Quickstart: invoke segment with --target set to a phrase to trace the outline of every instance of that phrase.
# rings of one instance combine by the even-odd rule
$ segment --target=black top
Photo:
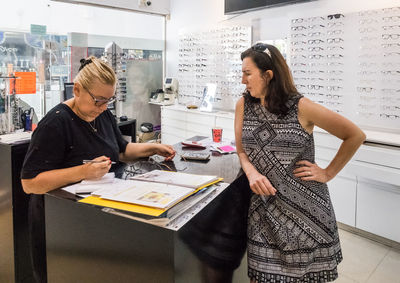
[[[119,161],[119,153],[125,152],[128,142],[123,139],[112,113],[108,109],[100,115],[90,124],[77,116],[66,104],[61,103],[48,112],[45,116],[39,123],[37,129],[34,131],[28,151],[26,155],[21,174],[21,179],[30,179],[35,177],[42,172],[57,169],[61,169],[81,165],[84,159],[92,159],[104,155],[108,157],[113,161]]]

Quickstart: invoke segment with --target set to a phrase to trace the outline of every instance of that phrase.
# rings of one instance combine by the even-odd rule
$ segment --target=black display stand
[[[100,282],[105,283],[110,282],[149,283],[196,282],[200,276],[196,272],[196,268],[187,268],[191,265],[194,266],[198,265],[196,258],[190,255],[187,249],[179,239],[176,231],[155,226],[108,213],[90,206],[69,201],[49,195],[45,195],[46,213],[46,234],[48,282],[66,283],[75,282]]]
[[[29,255],[28,228],[28,208],[29,196],[24,193],[20,181],[20,173],[25,155],[29,145],[29,141],[12,144],[6,144],[0,143],[0,155],[1,157],[0,168],[0,250],[1,254],[0,259],[0,282],[33,282],[32,269]]]
[[[117,122],[117,124],[123,136],[124,135],[132,137],[130,142],[136,142],[136,119],[128,119],[130,120]]]

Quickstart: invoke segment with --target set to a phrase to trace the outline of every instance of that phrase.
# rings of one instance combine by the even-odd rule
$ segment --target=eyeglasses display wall
[[[322,17],[301,18],[293,19],[291,23],[291,42],[290,59],[293,76],[298,90],[307,97],[316,102],[351,119],[360,125],[391,130],[400,130],[400,7],[389,8],[345,14],[334,14]]]
[[[241,63],[240,54],[245,50],[251,46],[251,27],[241,26],[230,26],[228,27],[221,27],[205,31],[181,33],[179,37],[179,61],[178,65],[179,93],[179,103],[184,104],[194,104],[199,105],[203,96],[203,92],[207,83],[213,83],[217,85],[216,92],[212,107],[230,110],[234,109],[235,104],[242,94],[245,88],[241,83]]]
[[[116,95],[116,100],[113,104],[109,105],[109,109],[111,109],[117,117],[122,116],[122,102],[126,102],[126,64],[125,55],[121,47],[116,44],[115,42],[111,42],[105,47],[104,51],[103,60],[109,64],[113,69],[116,75],[117,79],[115,97]]]

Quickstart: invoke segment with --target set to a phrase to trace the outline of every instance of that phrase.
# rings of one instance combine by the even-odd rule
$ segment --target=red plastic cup
[[[222,138],[222,133],[223,129],[221,128],[212,128],[212,136],[213,142],[221,142]]]

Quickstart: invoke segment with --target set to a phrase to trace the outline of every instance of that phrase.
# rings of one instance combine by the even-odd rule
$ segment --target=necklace
[[[88,121],[89,126],[91,127],[94,132],[97,132],[97,129],[95,127],[95,120],[93,120],[93,126],[90,121],[89,123]]]

